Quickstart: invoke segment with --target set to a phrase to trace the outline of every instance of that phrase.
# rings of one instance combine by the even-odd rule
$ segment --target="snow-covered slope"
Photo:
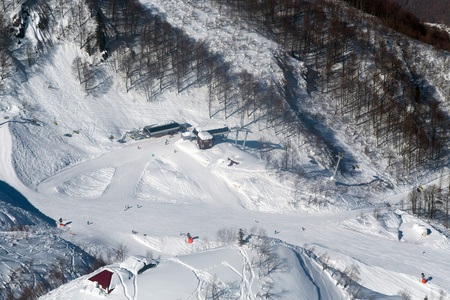
[[[0,178],[19,198],[3,197],[0,218],[2,224],[27,225],[55,222],[49,240],[44,238],[46,231],[35,231],[28,240],[3,228],[0,253],[3,263],[2,274],[6,274],[26,257],[32,259],[45,254],[56,260],[58,254],[76,257],[73,244],[82,246],[88,252],[107,256],[108,251],[125,246],[129,255],[156,256],[159,264],[140,275],[118,264],[106,266],[121,275],[108,299],[204,299],[214,285],[225,299],[255,299],[270,295],[283,299],[347,299],[351,295],[376,299],[400,299],[399,293],[410,294],[413,300],[450,294],[450,250],[448,239],[437,229],[401,211],[392,211],[380,206],[376,216],[368,203],[389,203],[395,206],[406,194],[394,196],[407,188],[397,186],[386,192],[385,187],[389,182],[378,178],[377,168],[363,164],[348,178],[338,178],[338,186],[327,178],[332,172],[316,162],[313,152],[300,150],[299,160],[305,175],[296,181],[291,173],[273,168],[259,157],[258,140],[270,141],[271,148],[263,150],[281,156],[286,142],[272,128],[259,128],[259,124],[251,124],[246,149],[242,149],[243,135],[235,145],[235,132],[209,150],[199,150],[194,141],[183,140],[179,134],[157,138],[137,140],[131,139],[129,133],[145,126],[171,120],[197,127],[234,126],[239,124],[239,116],[208,118],[207,89],[192,87],[179,93],[168,90],[152,102],[147,102],[144,96],[135,91],[125,92],[119,75],[113,72],[109,60],[99,65],[98,85],[90,95],[84,93],[71,68],[74,57],[81,56],[90,59],[76,44],[54,40],[54,45],[22,78],[18,75],[10,80],[9,93],[1,97],[0,119]],[[226,32],[204,32],[204,27],[198,24],[185,30],[198,39],[208,34],[210,47],[220,49],[234,68],[248,69],[256,73],[271,70],[267,76],[278,76],[277,66],[266,55],[277,51],[273,44],[240,25],[220,27]],[[176,25],[190,16],[202,22],[226,22],[213,7],[201,12],[181,1],[144,1],[148,7],[157,7]],[[85,275],[46,295],[42,299],[94,299],[105,295],[86,279],[91,275]],[[266,254],[281,264],[272,273],[265,274],[261,260]],[[246,245],[239,247],[235,241],[238,228],[243,228],[247,236],[253,234]],[[225,241],[217,234],[225,229],[233,233],[231,240]],[[268,248],[261,248],[259,236],[267,236]],[[188,232],[197,238],[189,245],[185,240]],[[419,281],[423,272],[429,281],[424,285]],[[427,236],[421,233],[417,225],[425,225]],[[63,218],[64,225],[56,229],[56,220]],[[42,259],[43,271],[49,271]],[[36,24],[29,24],[37,33]],[[239,163],[230,165],[230,159]]]
[[[222,299],[252,299],[277,296],[283,299],[345,299],[340,289],[332,282],[322,275],[321,267],[303,251],[298,252],[282,245],[275,245],[274,252],[282,263],[282,271],[275,274],[273,280],[260,275],[260,271],[252,262],[255,257],[255,251],[246,247],[228,246],[188,255],[183,255],[166,259],[160,262],[156,267],[148,269],[141,274],[124,264],[108,266],[120,280],[112,280],[110,287],[113,291],[107,295],[107,299],[135,299],[139,298],[156,299],[205,299],[213,295]],[[100,295],[105,295],[90,279],[90,275],[80,278],[48,294],[40,299],[94,299]],[[103,270],[98,270],[95,274]]]

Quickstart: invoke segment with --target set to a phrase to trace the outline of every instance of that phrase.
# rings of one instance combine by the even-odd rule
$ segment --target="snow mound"
[[[149,162],[138,183],[136,189],[136,195],[138,199],[155,201],[159,202],[180,203],[190,203],[197,202],[204,197],[202,191],[196,183],[194,179],[176,169],[169,161],[162,158],[156,158]]]
[[[380,238],[391,240],[398,240],[399,236],[399,228],[401,223],[401,219],[395,212],[388,211],[378,216],[367,214],[362,213],[358,215],[353,219],[348,219],[341,222],[339,225],[346,229],[355,231],[364,234],[369,235]]]
[[[107,188],[109,185],[115,172],[115,168],[102,168],[90,173],[84,174],[79,175],[64,182],[58,186],[56,188],[59,193],[68,196],[83,198],[94,199],[99,198]]]

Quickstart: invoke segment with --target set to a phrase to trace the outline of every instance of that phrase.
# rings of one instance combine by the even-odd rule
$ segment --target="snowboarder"
[[[235,163],[236,165],[240,163],[238,162],[237,162],[229,158],[228,157],[228,161],[229,161],[231,162],[227,165],[229,166],[233,166]]]
[[[63,219],[61,217],[59,220],[60,225],[61,224],[63,223]]]
[[[424,284],[426,283],[426,279],[424,273],[421,274],[422,278],[421,282]]]
[[[189,234],[191,233],[187,233],[187,241],[188,243],[192,243],[193,241],[193,237]]]

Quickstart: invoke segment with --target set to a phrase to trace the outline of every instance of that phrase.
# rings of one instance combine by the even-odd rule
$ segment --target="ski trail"
[[[120,273],[117,272],[117,274],[122,285],[124,291],[124,295],[128,300],[133,300],[134,298],[132,299],[128,294],[127,288],[122,277]]]
[[[133,275],[134,276],[133,281],[134,291],[133,300],[137,300],[138,292],[138,286],[137,279],[138,275],[135,269]]]
[[[240,273],[240,272],[227,262],[223,261],[225,262],[221,262],[220,265],[222,265],[226,266],[232,270],[234,272],[240,277],[242,278],[243,276],[244,275]]]
[[[196,293],[198,299],[200,299],[201,287],[203,282],[207,282],[212,280],[212,276],[209,273],[198,270],[176,258],[171,258],[167,260],[169,260],[179,264],[192,271],[198,281],[198,284],[195,291],[188,297],[188,299],[192,299]]]
[[[239,251],[242,256],[244,260],[244,262],[242,270],[242,276],[241,274],[242,280],[240,286],[240,299],[255,299],[251,291],[251,288],[254,282],[255,275],[249,259],[248,255],[243,249],[239,249]],[[248,279],[246,274],[247,270],[247,268],[250,276]]]

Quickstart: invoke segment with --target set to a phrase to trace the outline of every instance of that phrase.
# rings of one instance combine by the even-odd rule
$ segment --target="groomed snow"
[[[63,218],[65,225],[59,232],[60,236],[95,252],[125,244],[131,255],[144,255],[150,251],[160,264],[140,275],[117,264],[108,265],[118,273],[114,291],[107,296],[87,280],[91,275],[83,276],[46,295],[41,299],[159,299],[197,299],[203,297],[215,276],[227,299],[255,299],[273,283],[273,293],[283,299],[348,299],[329,271],[323,270],[316,256],[327,254],[330,266],[341,271],[354,264],[360,271],[358,282],[366,294],[377,299],[400,299],[399,291],[408,291],[414,300],[438,298],[440,291],[450,295],[450,246],[447,238],[432,226],[400,210],[381,208],[380,218],[373,217],[373,207],[360,209],[342,189],[335,199],[314,186],[314,180],[321,181],[330,172],[314,160],[314,153],[304,153],[299,159],[307,173],[320,175],[304,180],[305,188],[296,188],[288,173],[276,172],[257,157],[257,140],[268,137],[277,151],[283,150],[283,141],[278,140],[273,129],[258,130],[257,125],[253,125],[247,149],[242,149],[242,136],[237,146],[232,137],[206,150],[199,150],[194,141],[183,140],[180,135],[140,140],[130,139],[127,133],[147,125],[173,120],[201,127],[218,123],[207,115],[206,91],[201,88],[191,88],[180,93],[167,91],[151,104],[135,91],[124,92],[117,74],[108,73],[108,61],[102,69],[100,84],[94,92],[86,96],[70,69],[76,55],[84,55],[75,44],[62,43],[49,50],[48,56],[33,67],[26,81],[20,83],[20,88],[3,97],[0,118],[9,117],[0,124],[0,178],[23,194],[39,211],[55,220]],[[248,36],[229,28],[231,37],[222,39],[210,31],[208,43],[211,48],[221,48],[228,44],[239,48],[235,51],[224,51],[237,68],[269,71],[276,77],[277,71],[271,59],[263,56],[276,50],[270,42],[247,30]],[[249,246],[225,245],[217,241],[217,231],[224,228],[245,229],[246,233],[266,231],[273,250],[287,265],[269,276],[261,276],[254,260],[257,256],[256,249]],[[389,202],[394,205],[406,196],[406,187],[396,187],[389,194],[371,193],[370,188],[362,191],[354,187],[362,182],[365,186],[385,184],[383,180],[373,179],[377,174],[375,168],[361,164],[361,169],[347,179],[355,189],[348,191],[360,197],[380,197],[366,200],[375,203]],[[207,14],[184,5],[182,1],[144,1],[150,7],[156,6],[175,24],[190,16],[203,20]],[[342,206],[323,206],[306,203],[312,198],[335,201]],[[208,8],[209,22],[223,22],[215,8]],[[203,26],[185,28],[203,38]],[[240,121],[232,117],[219,121],[233,127]],[[423,237],[415,228],[416,224],[426,226],[428,235]],[[0,216],[6,222],[12,218],[5,209]],[[188,232],[196,238],[191,245],[185,241]],[[326,181],[325,188],[331,185],[333,191],[338,190],[334,182]],[[429,279],[425,285],[420,282],[422,272]],[[126,136],[124,144],[117,141]],[[240,163],[230,165],[230,159]]]

